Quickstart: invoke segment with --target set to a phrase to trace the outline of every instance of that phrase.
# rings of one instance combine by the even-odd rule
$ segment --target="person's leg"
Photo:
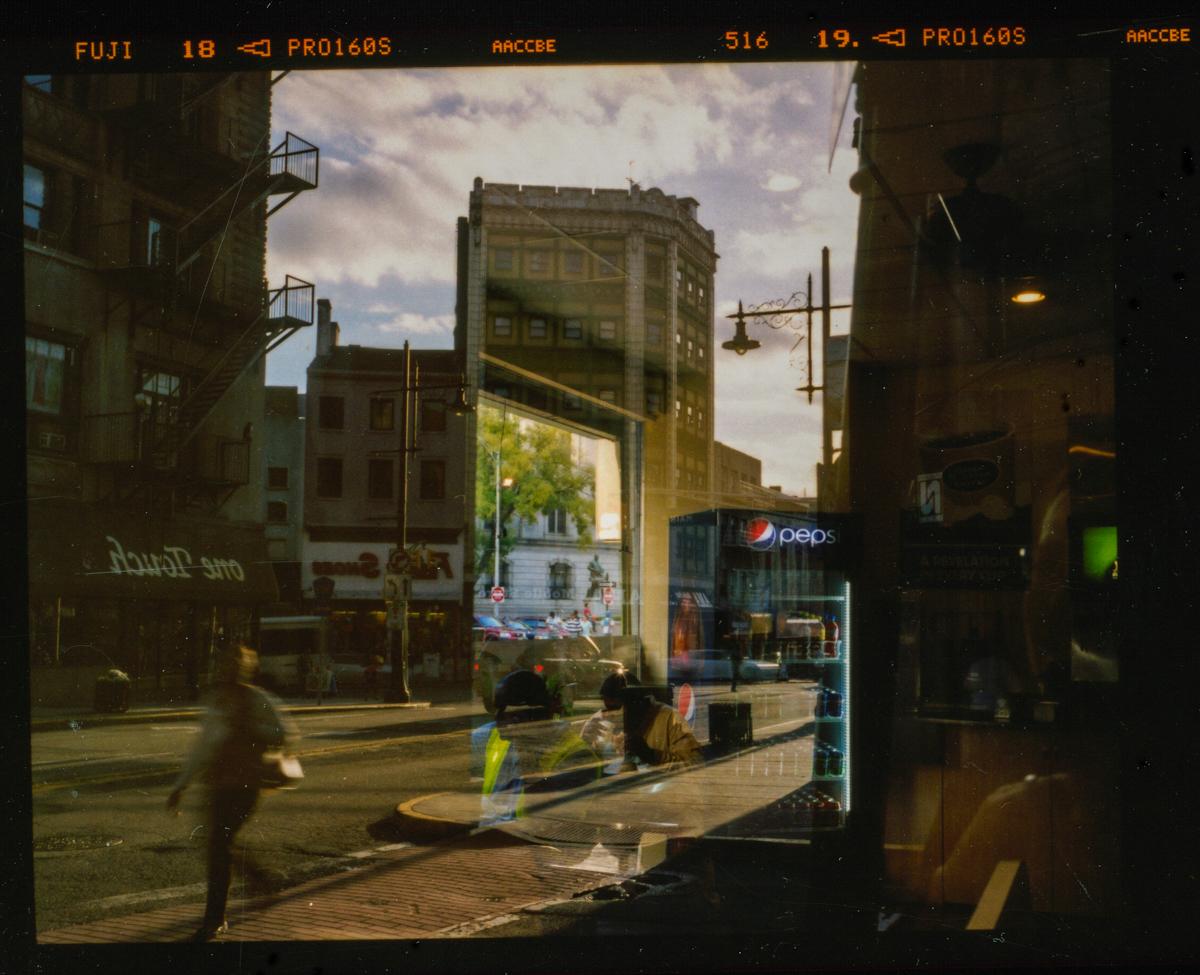
[[[251,789],[215,790],[211,800],[208,851],[208,884],[205,915],[201,931],[214,932],[225,924],[225,913],[231,876],[233,846],[237,833],[251,814],[257,799],[257,791]]]

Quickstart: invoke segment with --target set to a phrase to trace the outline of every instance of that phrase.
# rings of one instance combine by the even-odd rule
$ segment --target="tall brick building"
[[[697,222],[698,201],[632,185],[626,190],[487,184],[476,178],[467,216],[459,221],[458,344],[479,370],[474,379],[485,398],[520,412],[616,440],[622,473],[622,568],[616,594],[626,632],[642,636],[651,664],[666,647],[667,520],[673,515],[709,506],[713,473],[713,279],[717,257],[713,233]]]
[[[255,607],[276,599],[276,585],[264,553],[262,456],[264,353],[312,320],[312,285],[291,277],[271,288],[264,279],[267,217],[318,181],[318,149],[291,134],[271,146],[271,79],[265,74],[28,75],[22,90],[31,652],[36,678],[74,660],[106,658],[162,691],[181,683],[194,691],[221,641],[252,636]]]

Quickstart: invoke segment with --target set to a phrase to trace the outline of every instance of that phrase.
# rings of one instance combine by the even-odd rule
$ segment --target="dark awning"
[[[218,603],[276,602],[279,592],[267,553],[263,528],[189,518],[157,519],[68,501],[32,499],[28,506],[29,542],[29,589],[34,594],[124,598],[197,600]]]

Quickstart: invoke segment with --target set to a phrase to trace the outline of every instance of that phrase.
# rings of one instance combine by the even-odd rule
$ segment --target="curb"
[[[397,805],[394,810],[393,815],[404,824],[406,829],[426,839],[437,840],[466,836],[478,825],[474,822],[465,822],[426,815],[416,810],[414,806],[427,800],[452,793],[440,792],[419,796]]]
[[[81,715],[33,718],[30,723],[30,732],[64,730],[111,725],[198,720],[204,715],[203,707],[188,710],[112,713],[98,713],[88,712]],[[423,702],[398,703],[285,706],[284,711],[290,715],[322,714],[368,710],[403,709],[428,709],[432,702]]]

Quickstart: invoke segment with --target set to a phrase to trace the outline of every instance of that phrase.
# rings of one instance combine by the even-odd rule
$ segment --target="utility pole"
[[[397,606],[390,629],[391,645],[391,678],[387,700],[392,703],[409,703],[411,699],[408,677],[408,605],[411,588],[411,567],[406,564],[396,599]],[[402,370],[403,380],[400,392],[399,428],[401,441],[400,450],[400,474],[397,495],[398,553],[401,559],[407,559],[407,501],[410,442],[410,399],[414,394],[410,345],[406,339],[403,347]]]

